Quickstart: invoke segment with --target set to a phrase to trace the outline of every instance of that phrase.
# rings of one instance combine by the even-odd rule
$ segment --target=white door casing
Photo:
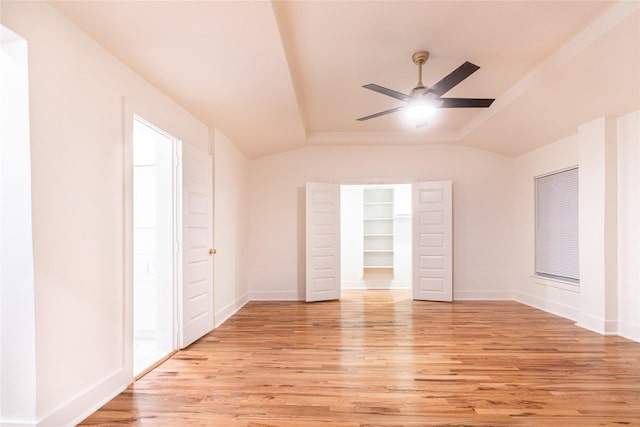
[[[432,182],[413,183],[413,298],[417,300],[452,301],[452,181],[436,181]]]
[[[306,183],[306,302],[339,299],[341,291],[340,254],[340,188],[339,184],[315,183]]]
[[[182,258],[180,265],[182,269],[179,297],[180,325],[180,348],[184,348],[212,330],[214,326],[213,265],[213,258],[209,251],[213,246],[213,223],[212,158],[209,154],[182,143],[182,147],[179,174],[182,178],[181,186],[182,190],[182,232],[180,249]]]

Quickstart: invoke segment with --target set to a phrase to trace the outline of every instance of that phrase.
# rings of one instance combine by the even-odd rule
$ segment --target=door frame
[[[324,182],[328,184],[335,184],[339,186],[346,185],[387,185],[408,184],[412,186],[412,194],[413,192],[414,184],[422,182],[427,182],[448,181],[453,183],[453,180],[434,179],[429,181],[426,181],[415,178],[399,177],[384,177],[378,178],[375,177],[371,178],[355,178],[332,180],[323,181],[319,179],[313,182]],[[414,245],[412,241],[412,284],[411,282],[412,298],[416,287],[414,276],[416,266],[414,265]],[[412,214],[414,213],[413,198],[412,196]],[[414,230],[412,230],[412,240],[415,239]],[[453,228],[453,210],[452,212],[451,223]],[[342,288],[342,283],[340,283],[340,291]],[[305,234],[305,241],[307,240],[307,236]],[[453,282],[451,285],[453,293]],[[453,252],[450,257],[453,258]],[[305,270],[307,267],[305,261]],[[453,264],[453,259],[450,260]],[[451,201],[453,204],[453,199]]]
[[[173,165],[173,234],[174,259],[173,278],[173,316],[172,345],[173,349],[169,356],[177,351],[179,340],[178,333],[179,329],[178,320],[178,296],[180,281],[179,273],[182,268],[179,262],[179,235],[182,225],[178,202],[181,198],[181,190],[176,170],[177,163],[180,153],[181,141],[149,120],[150,115],[153,120],[153,114],[148,115],[139,112],[128,98],[123,97],[123,232],[124,236],[123,261],[123,280],[124,284],[123,305],[123,340],[122,352],[123,368],[130,384],[135,380],[133,372],[134,364],[133,356],[134,321],[133,323],[134,309],[133,299],[134,289],[133,211],[134,206],[133,191],[133,136],[134,122],[137,119],[161,133],[172,141]]]

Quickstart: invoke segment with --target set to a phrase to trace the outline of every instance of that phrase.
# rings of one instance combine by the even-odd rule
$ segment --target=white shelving
[[[373,188],[364,190],[363,199],[363,222],[364,240],[363,251],[364,269],[393,269],[394,261],[394,250],[393,246],[394,238],[394,199],[393,188]]]

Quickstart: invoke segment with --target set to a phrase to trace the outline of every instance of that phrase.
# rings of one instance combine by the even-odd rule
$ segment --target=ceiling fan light
[[[406,115],[411,119],[415,121],[422,120],[427,118],[431,116],[435,113],[436,109],[433,105],[427,103],[417,102],[407,106]]]

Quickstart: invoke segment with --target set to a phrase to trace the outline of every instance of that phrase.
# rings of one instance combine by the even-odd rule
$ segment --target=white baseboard
[[[598,333],[604,335],[616,335],[618,328],[618,321],[608,321],[604,319],[586,314],[587,313],[581,313],[578,321],[576,325],[581,327]]]
[[[617,334],[628,339],[640,342],[640,325],[592,318],[581,314],[578,308],[522,293],[514,293],[509,291],[473,290],[454,290],[453,299],[458,301],[469,300],[502,300],[519,302],[552,314],[578,322],[578,326],[606,335],[613,335]],[[229,304],[216,314],[216,328],[234,314],[249,301],[304,301],[303,291],[254,291],[244,295],[237,300]],[[365,288],[366,284],[359,282],[343,282],[342,290],[362,290],[375,288]],[[408,289],[400,284],[396,284],[400,287],[392,287],[386,289]]]
[[[305,301],[304,292],[293,291],[253,291],[249,293],[249,301]],[[359,282],[354,282],[352,283],[343,283],[342,289],[345,290],[388,289],[410,289],[410,286],[404,286],[401,282],[391,287],[370,287],[366,288],[363,284],[359,284]]]
[[[618,321],[618,334],[623,337],[640,343],[640,325],[622,321]]]
[[[251,291],[249,294],[250,301],[304,301],[304,295],[297,291]]]
[[[482,291],[456,290],[454,288],[453,297],[454,300],[513,300],[514,296],[513,292],[505,291],[494,291],[486,290]]]
[[[578,308],[550,301],[537,297],[522,293],[515,293],[515,301],[519,302],[552,314],[572,320],[577,321],[580,315],[579,309]]]
[[[37,423],[33,421],[23,420],[11,420],[5,419],[0,417],[0,427],[37,427]]]
[[[249,301],[304,301],[304,295],[297,291],[252,291],[249,295]],[[512,292],[500,291],[454,291],[454,300],[514,300],[514,295]],[[342,289],[347,290],[382,289],[371,287],[366,288],[364,283],[358,282],[343,282]],[[400,282],[389,287],[385,287],[384,289],[412,289],[406,284]]]
[[[246,304],[249,302],[249,294],[245,293],[234,301],[228,304],[222,309],[215,313],[214,317],[215,321],[215,329],[221,325],[232,316]]]
[[[105,404],[124,391],[132,379],[126,373],[124,369],[119,369],[118,371],[95,384],[87,388],[40,419],[36,425],[39,427],[49,427],[72,426],[78,424]]]

